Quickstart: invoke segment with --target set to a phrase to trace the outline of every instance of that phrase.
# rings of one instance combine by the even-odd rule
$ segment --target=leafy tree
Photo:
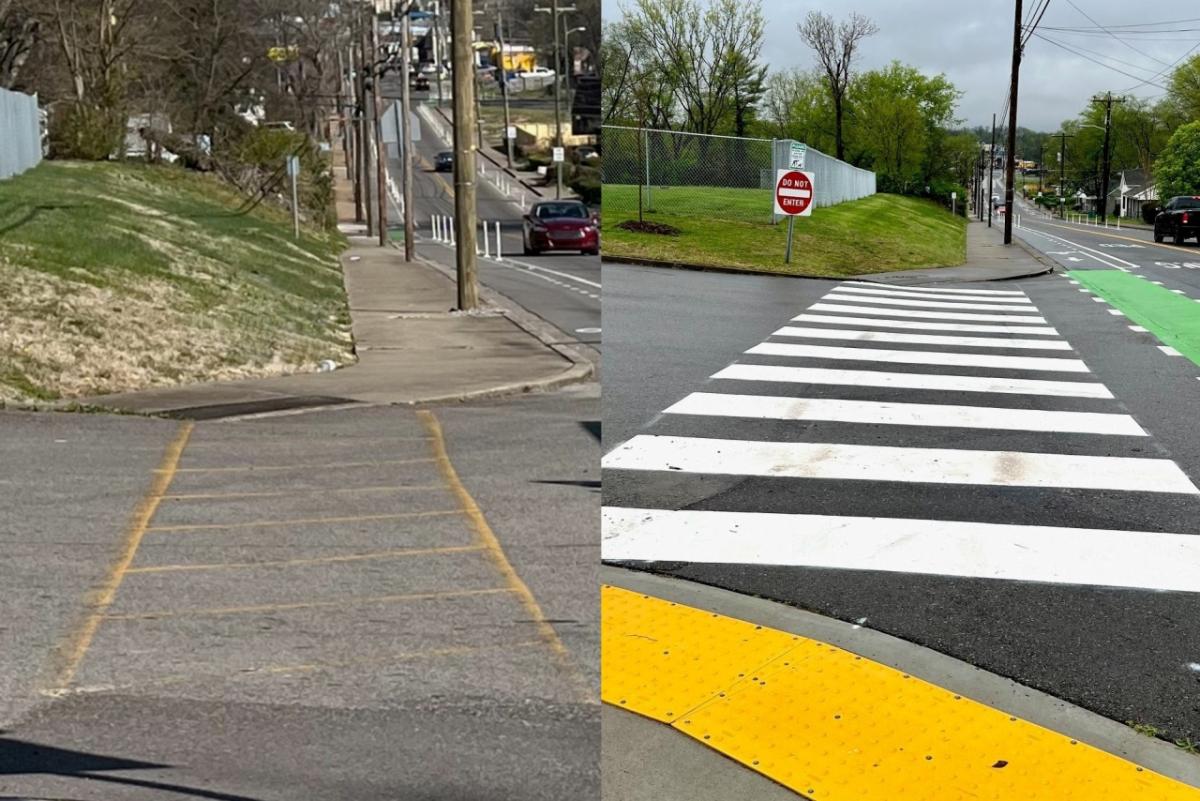
[[[693,132],[710,134],[718,131],[736,111],[735,95],[753,97],[753,78],[761,51],[765,23],[759,2],[747,4],[734,0],[707,0],[707,6],[699,0],[637,0],[624,19],[637,72],[671,97],[675,112],[683,117],[685,129]],[[745,105],[741,112],[744,117],[749,106]]]
[[[1190,195],[1200,193],[1200,120],[1180,126],[1172,135],[1155,163],[1155,173],[1160,197],[1165,199],[1177,195]]]
[[[793,139],[804,142],[818,151],[832,154],[836,148],[835,132],[836,128],[832,103],[822,77],[817,72],[795,69],[791,71],[772,73],[766,79],[762,109],[767,125],[767,134],[773,138]]]
[[[1181,122],[1200,119],[1200,55],[1194,55],[1173,70],[1168,85],[1167,101],[1173,108],[1175,115],[1181,118]]]
[[[763,65],[756,65],[746,54],[734,53],[729,56],[729,68],[732,73],[732,132],[734,136],[745,137],[749,128],[755,120],[757,108],[765,92],[765,79],[767,67]]]
[[[854,12],[846,21],[836,24],[830,15],[811,10],[804,21],[797,26],[800,36],[815,52],[819,67],[824,71],[827,86],[833,106],[835,123],[835,149],[837,158],[843,159],[845,154],[845,140],[843,128],[846,96],[850,86],[854,55],[862,39],[877,32],[879,28],[869,19]]]

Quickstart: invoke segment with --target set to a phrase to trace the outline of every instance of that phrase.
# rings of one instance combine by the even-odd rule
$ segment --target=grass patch
[[[671,237],[627,231],[619,227],[624,221],[637,220],[638,186],[604,185],[602,207],[605,254],[771,273],[834,277],[961,264],[966,258],[965,220],[926,200],[895,195],[881,194],[827,208],[815,208],[812,215],[795,221],[792,263],[784,264],[787,224],[770,225],[771,192],[767,190],[698,187],[652,188],[653,210],[644,214],[645,221],[673,226],[680,234]]]
[[[270,375],[312,369],[323,359],[351,362],[348,312],[338,257],[346,242],[339,234],[308,230],[298,242],[292,238],[290,215],[267,205],[246,211],[243,196],[218,179],[168,166],[116,163],[47,162],[0,185],[0,335],[0,403],[66,398],[205,380]]]

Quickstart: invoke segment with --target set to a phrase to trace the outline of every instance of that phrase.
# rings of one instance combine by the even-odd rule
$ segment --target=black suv
[[[449,151],[438,152],[435,158],[435,171],[442,172],[448,172],[453,170],[453,153]]]
[[[1165,236],[1170,236],[1175,244],[1181,244],[1188,238],[1195,237],[1200,238],[1200,196],[1177,196],[1170,199],[1157,214],[1154,220],[1154,229],[1153,234],[1155,242],[1162,242]]]

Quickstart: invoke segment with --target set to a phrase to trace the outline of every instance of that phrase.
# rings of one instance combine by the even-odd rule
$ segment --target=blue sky
[[[855,10],[875,20],[881,31],[863,43],[858,62],[860,70],[882,66],[894,59],[916,66],[927,74],[943,73],[964,93],[957,112],[966,125],[990,125],[991,115],[1002,112],[1009,84],[1014,16],[1014,2],[943,0],[900,2],[893,0],[761,0],[767,27],[762,59],[774,70],[814,66],[812,53],[800,40],[795,26],[810,9],[822,10],[840,20]],[[1082,110],[1091,96],[1106,91],[1147,98],[1162,96],[1171,65],[1193,50],[1200,54],[1200,11],[1195,12],[1196,21],[1152,26],[1145,24],[1188,18],[1187,10],[1174,11],[1161,5],[1142,15],[1130,0],[1051,0],[1037,31],[1059,44],[1033,37],[1026,47],[1022,65],[1018,125],[1050,132]],[[604,0],[605,20],[618,17],[624,0]],[[1128,28],[1110,33],[1102,29],[1140,24],[1139,33],[1127,33]],[[1093,28],[1089,33],[1054,31],[1055,28]],[[1039,0],[1025,0],[1024,17]]]

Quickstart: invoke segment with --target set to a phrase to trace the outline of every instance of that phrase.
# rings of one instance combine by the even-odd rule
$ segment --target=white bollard
[[[502,261],[501,234],[501,225],[498,220],[495,224],[496,237],[495,258],[498,261]]]
[[[450,247],[456,247],[454,225],[453,217],[446,217],[445,219],[447,224],[448,236],[448,240]]]
[[[486,258],[490,258],[488,225],[486,221],[481,222],[482,230],[483,251],[482,255]]]
[[[430,231],[431,239],[435,241],[437,240],[436,231],[436,216],[431,216],[430,223]]]

